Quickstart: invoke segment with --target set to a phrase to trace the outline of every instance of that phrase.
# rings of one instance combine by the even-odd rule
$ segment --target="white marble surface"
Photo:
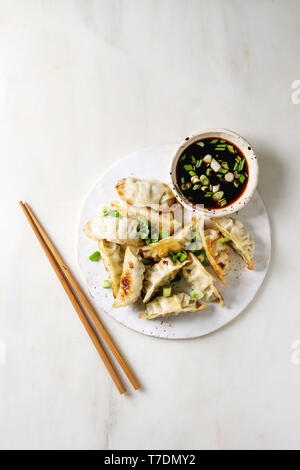
[[[300,5],[297,0],[282,1],[120,0],[0,0],[0,112],[1,206],[2,210],[0,284],[0,448],[169,449],[300,448],[300,365],[292,362],[293,343],[300,339],[299,256],[297,249],[300,232],[298,210],[300,191],[298,183],[300,105],[292,104],[292,82],[299,79],[299,25]],[[62,251],[68,264],[78,274],[74,250],[75,225],[81,200],[92,184],[113,161],[139,148],[177,142],[191,132],[216,126],[232,128],[250,140],[260,158],[261,174],[259,189],[269,210],[273,233],[273,255],[269,274],[257,298],[240,318],[215,334],[196,340],[170,342],[140,335],[105,317],[105,322],[136,371],[143,385],[142,391],[119,397],[16,203],[21,199],[30,202]]]

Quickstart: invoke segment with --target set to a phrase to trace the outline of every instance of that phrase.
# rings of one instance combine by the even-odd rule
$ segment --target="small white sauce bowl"
[[[178,202],[187,209],[195,212],[204,213],[208,216],[212,216],[216,217],[227,216],[242,209],[250,200],[254,193],[258,183],[259,169],[257,158],[251,145],[242,137],[236,133],[226,129],[214,128],[205,130],[198,134],[187,137],[179,147],[175,155],[172,160],[170,169],[171,187]],[[205,208],[204,206],[191,203],[183,194],[178,192],[180,186],[177,181],[176,176],[176,169],[179,158],[188,147],[194,143],[206,138],[215,138],[228,140],[241,150],[246,159],[248,165],[249,175],[248,183],[245,190],[238,199],[231,204],[224,208],[214,209]]]

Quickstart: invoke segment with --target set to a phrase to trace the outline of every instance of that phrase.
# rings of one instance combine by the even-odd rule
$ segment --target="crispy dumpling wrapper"
[[[148,207],[140,207],[128,204],[123,201],[114,201],[110,204],[119,211],[119,213],[124,217],[134,218],[138,219],[143,218],[147,220],[152,227],[156,227],[159,232],[163,231],[168,232],[172,235],[175,232],[181,227],[181,223],[174,218],[174,214],[172,211],[168,212],[158,212]]]
[[[229,255],[230,251],[228,243],[222,243],[221,239],[223,235],[218,231],[214,229],[206,229],[204,232],[205,242],[206,248],[212,262],[215,271],[224,284],[226,285],[225,276],[229,272],[230,268],[231,261]]]
[[[156,180],[143,180],[132,177],[128,177],[118,181],[116,188],[119,195],[122,200],[131,205],[138,207],[151,207],[155,210],[162,211],[168,211],[175,201],[174,195],[170,187],[166,184]]]
[[[150,267],[146,269],[143,290],[145,294],[143,300],[144,303],[147,303],[160,287],[164,286],[168,284],[174,279],[176,275],[187,262],[187,261],[182,262],[178,261],[176,263],[172,261],[170,257],[166,257],[159,262]]]
[[[247,263],[249,271],[254,269],[254,264],[253,260],[255,251],[255,241],[251,237],[249,233],[246,229],[244,225],[240,220],[226,217],[216,219],[211,217],[211,222],[219,229],[224,236],[229,238],[233,248],[244,260]]]
[[[113,217],[108,215],[106,216],[97,216],[93,219],[85,224],[83,231],[87,237],[96,240],[102,240],[104,239],[111,242],[133,246],[141,246],[143,243],[138,235],[139,221],[133,218]]]
[[[195,255],[190,252],[188,255],[188,261],[183,268],[182,272],[183,276],[192,289],[193,290],[204,293],[204,297],[201,299],[205,302],[210,302],[218,300],[223,307],[224,305],[224,301],[220,293],[214,284],[214,278],[205,268]]]
[[[145,268],[140,256],[135,248],[127,246],[125,253],[124,261],[122,271],[119,290],[118,290],[115,303],[113,305],[114,308],[123,307],[129,305],[137,301],[141,293],[143,283],[144,275]]]
[[[205,236],[205,232],[203,223],[198,223],[197,226],[197,231],[200,235],[203,243],[203,247],[206,254],[207,258],[218,278],[227,286],[227,285],[223,271],[222,267],[218,265],[218,260],[217,256],[215,252],[212,248],[212,243],[209,237]]]
[[[184,293],[180,293],[169,297],[163,297],[163,296],[155,298],[154,300],[146,304],[146,310],[138,316],[141,318],[152,319],[170,316],[177,316],[181,313],[201,311],[207,308],[207,305],[203,304],[196,300],[192,299],[188,294]]]
[[[114,297],[116,297],[120,286],[120,282],[123,268],[125,249],[124,245],[117,244],[106,240],[101,240],[98,242],[101,258],[108,273],[111,284]]]
[[[155,260],[159,260],[168,256],[169,252],[177,252],[181,250],[189,249],[191,243],[196,234],[196,229],[197,223],[202,224],[204,222],[200,218],[196,224],[196,219],[193,219],[190,223],[186,225],[179,231],[172,236],[163,239],[156,243],[153,243],[147,246],[142,248],[143,256],[146,258],[152,258]],[[202,249],[203,244],[201,239],[197,241],[197,249]]]

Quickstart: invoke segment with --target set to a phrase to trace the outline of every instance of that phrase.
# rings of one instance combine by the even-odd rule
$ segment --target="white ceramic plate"
[[[107,274],[102,262],[92,262],[88,259],[89,255],[98,249],[97,242],[86,238],[82,232],[82,228],[85,223],[96,215],[101,207],[118,198],[117,193],[114,187],[119,179],[130,175],[145,179],[154,178],[167,182],[170,160],[176,151],[177,146],[162,146],[141,150],[125,157],[115,163],[98,181],[88,194],[81,208],[77,230],[76,250],[78,262],[91,294],[99,306],[99,315],[103,314],[103,310],[112,317],[124,325],[141,333],[162,338],[174,339],[195,338],[211,333],[231,321],[241,313],[254,298],[264,279],[269,265],[271,250],[271,244],[270,227],[266,209],[261,198],[257,192],[245,208],[237,215],[245,224],[256,242],[255,271],[249,271],[243,261],[231,250],[232,264],[231,271],[227,278],[229,288],[225,287],[217,281],[216,283],[222,294],[226,304],[226,308],[221,308],[219,304],[209,304],[209,308],[203,312],[182,314],[178,317],[163,319],[149,320],[137,318],[142,306],[136,305],[120,308],[112,308],[113,298],[111,289],[102,289],[103,280],[107,279]]]

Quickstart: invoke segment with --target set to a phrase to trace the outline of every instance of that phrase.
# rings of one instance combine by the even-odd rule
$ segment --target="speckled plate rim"
[[[171,187],[178,202],[186,208],[199,213],[203,213],[208,216],[220,217],[230,215],[242,209],[251,199],[257,187],[259,175],[259,167],[257,157],[251,144],[243,137],[232,130],[220,128],[209,128],[185,138],[183,142],[179,146],[170,163],[170,169],[169,174]],[[192,205],[179,190],[178,183],[176,179],[176,169],[179,158],[186,149],[193,144],[202,139],[215,137],[228,140],[241,149],[247,161],[249,169],[249,180],[246,188],[243,194],[232,204],[222,209],[215,210],[213,209],[207,209],[202,206]]]

